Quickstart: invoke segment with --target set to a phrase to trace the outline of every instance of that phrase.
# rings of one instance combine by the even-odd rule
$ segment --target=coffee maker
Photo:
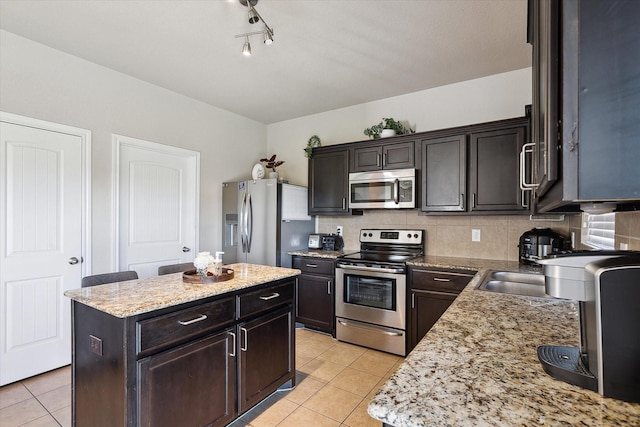
[[[571,384],[595,391],[604,396],[631,402],[640,402],[640,333],[638,327],[640,323],[640,252],[626,251],[594,251],[574,254],[564,254],[537,261],[544,266],[546,293],[554,297],[578,300],[580,321],[580,348],[545,345],[538,347],[538,357],[545,371],[553,377]]]

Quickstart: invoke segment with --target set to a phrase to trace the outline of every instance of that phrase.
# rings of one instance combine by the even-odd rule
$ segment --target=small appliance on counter
[[[519,262],[525,264],[535,264],[536,261],[549,255],[563,251],[565,248],[565,237],[549,228],[545,228],[537,227],[523,233],[519,239]]]
[[[324,244],[323,240],[325,236],[329,235],[325,233],[314,233],[309,235],[308,242],[308,248],[311,249],[323,249],[323,244]]]
[[[640,403],[640,340],[637,329],[640,324],[640,252],[630,251],[588,251],[562,254],[538,261],[544,268],[546,293],[555,297],[579,300],[580,334],[580,348],[549,345],[537,347],[538,357],[545,371],[554,378],[597,392],[604,396],[625,401]]]

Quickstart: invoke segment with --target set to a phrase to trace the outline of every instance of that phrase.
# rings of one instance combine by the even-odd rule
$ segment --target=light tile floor
[[[304,426],[363,427],[374,426],[379,427],[381,423],[368,416],[366,409],[369,401],[380,387],[391,375],[402,361],[401,357],[337,341],[328,335],[305,329],[296,329],[296,352],[297,386],[292,390],[276,392],[231,424],[232,427],[292,427]],[[0,388],[0,427],[29,426],[71,426],[71,372],[68,366]]]

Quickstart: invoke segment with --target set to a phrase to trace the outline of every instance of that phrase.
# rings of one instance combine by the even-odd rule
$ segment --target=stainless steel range
[[[384,229],[363,229],[360,233],[360,252],[339,257],[336,266],[336,336],[338,340],[364,346],[399,355],[406,356],[406,261],[424,254],[424,230]]]

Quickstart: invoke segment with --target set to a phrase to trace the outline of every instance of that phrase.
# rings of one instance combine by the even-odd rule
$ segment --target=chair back
[[[138,279],[137,271],[123,271],[121,272],[117,272],[101,274],[94,275],[88,276],[82,278],[81,287],[87,287],[99,285],[108,283],[112,283],[130,280]]]
[[[158,275],[163,275],[181,272],[184,272],[190,270],[195,269],[193,262],[189,262],[185,263],[168,265],[158,267]]]

